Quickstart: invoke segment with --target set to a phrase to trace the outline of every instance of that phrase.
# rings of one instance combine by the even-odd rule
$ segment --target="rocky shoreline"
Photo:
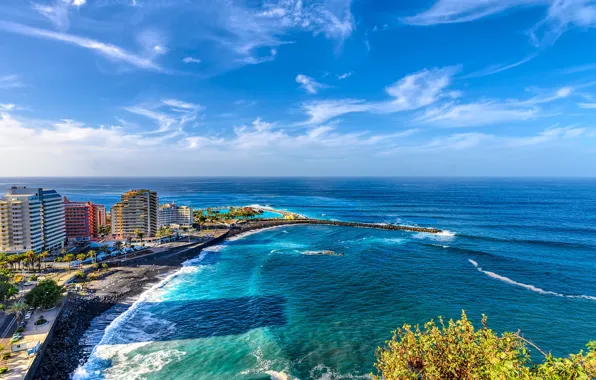
[[[79,342],[94,319],[115,305],[133,297],[137,297],[168,274],[180,268],[185,260],[197,256],[202,248],[220,243],[224,240],[243,233],[287,225],[326,225],[408,231],[415,232],[440,233],[440,229],[391,225],[306,219],[296,220],[267,220],[253,221],[234,227],[213,241],[188,250],[174,249],[169,252],[137,260],[140,264],[112,268],[111,273],[100,280],[92,282],[88,289],[88,295],[71,297],[60,315],[52,338],[32,380],[64,380],[69,379],[78,366],[87,360],[89,354]]]
[[[164,266],[145,265],[137,267],[122,268],[90,286],[88,290],[91,294],[83,296],[76,295],[71,297],[65,306],[59,318],[51,341],[48,346],[33,378],[37,380],[67,380],[79,365],[88,359],[88,353],[79,342],[89,327],[93,319],[107,311],[115,305],[129,298],[138,296],[146,290],[148,286],[158,282],[168,273],[176,269],[176,266]]]

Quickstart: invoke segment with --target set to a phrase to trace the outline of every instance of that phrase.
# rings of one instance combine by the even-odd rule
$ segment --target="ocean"
[[[478,327],[483,314],[487,314],[489,327],[499,331],[520,331],[544,350],[562,356],[579,350],[596,337],[596,179],[313,178],[46,178],[0,179],[4,187],[14,184],[54,188],[73,200],[90,200],[110,206],[118,200],[121,193],[131,188],[148,188],[159,192],[160,199],[198,207],[258,204],[293,211],[311,217],[353,221],[428,226],[447,231],[441,235],[328,226],[286,226],[250,234],[209,249],[144,294],[130,309],[109,323],[89,359],[73,376],[78,379],[366,379],[374,369],[375,349],[391,337],[391,332],[401,325],[423,323],[438,316],[458,319],[463,309]],[[332,250],[344,256],[311,255],[317,250]]]

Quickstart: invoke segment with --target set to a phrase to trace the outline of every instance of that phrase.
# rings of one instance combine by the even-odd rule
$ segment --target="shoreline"
[[[46,350],[35,374],[30,374],[29,379],[40,380],[69,380],[78,367],[86,362],[92,350],[86,350],[89,346],[81,345],[80,340],[91,325],[92,321],[116,305],[134,297],[135,302],[130,302],[127,308],[120,315],[124,314],[146,292],[160,282],[182,269],[185,261],[197,257],[205,248],[224,243],[233,238],[237,239],[247,233],[256,233],[285,226],[308,225],[325,225],[388,230],[399,230],[413,232],[444,233],[441,230],[430,228],[321,220],[316,219],[278,220],[270,220],[250,221],[242,225],[231,228],[220,236],[205,243],[191,244],[182,248],[174,248],[168,251],[135,258],[127,262],[119,262],[119,266],[110,266],[114,273],[94,282],[88,287],[92,294],[72,296],[58,320],[54,335]]]

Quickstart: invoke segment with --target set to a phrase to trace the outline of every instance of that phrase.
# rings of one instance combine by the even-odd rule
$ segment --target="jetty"
[[[231,235],[258,229],[280,226],[287,225],[323,225],[347,227],[366,228],[384,230],[394,230],[423,233],[440,234],[444,230],[428,227],[408,226],[402,225],[354,222],[353,222],[319,219],[261,219],[263,220],[248,221],[248,222],[231,227]]]

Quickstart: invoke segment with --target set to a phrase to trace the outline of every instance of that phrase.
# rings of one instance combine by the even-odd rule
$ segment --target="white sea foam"
[[[592,300],[596,300],[596,297],[592,296],[584,295],[566,295],[559,293],[545,290],[530,284],[525,284],[500,275],[490,271],[486,271],[482,269],[476,261],[469,259],[468,261],[479,271],[485,274],[490,277],[506,283],[512,285],[518,286],[537,293],[545,295],[550,295],[560,297]]]
[[[322,364],[319,364],[309,371],[309,379],[320,380],[329,380],[352,379],[370,379],[372,378],[369,374],[365,375],[347,374],[338,373],[329,367]]]
[[[455,233],[450,231],[445,230],[438,233],[434,233],[420,232],[413,235],[412,237],[416,239],[436,241],[439,242],[448,242],[453,240],[456,234]]]
[[[266,374],[270,376],[271,380],[297,380],[299,379],[290,376],[283,372],[274,371],[268,370],[270,371],[265,371]]]
[[[119,340],[118,328],[140,312],[140,305],[147,301],[153,302],[160,297],[162,290],[160,289],[177,276],[186,271],[198,270],[190,264],[194,261],[204,259],[207,253],[203,253],[197,258],[188,260],[178,272],[171,273],[162,280],[141,294],[131,307],[111,322],[106,329],[102,338],[99,343],[93,350],[88,360],[85,364],[79,366],[74,372],[72,378],[74,380],[81,380],[89,378],[94,359],[102,359],[112,357],[115,355],[124,355],[133,351],[151,342],[151,337],[142,337],[138,335],[131,338],[142,341],[143,342],[121,344],[117,344]],[[165,332],[169,334],[170,328],[174,328],[173,323],[171,327],[165,326]],[[145,323],[147,319],[152,316],[145,316]],[[140,330],[136,334],[144,334]]]
[[[157,351],[147,354],[138,354],[127,360],[118,361],[103,372],[104,378],[112,380],[136,380],[145,379],[147,375],[158,372],[170,363],[181,360],[186,353],[182,351],[173,349]]]

